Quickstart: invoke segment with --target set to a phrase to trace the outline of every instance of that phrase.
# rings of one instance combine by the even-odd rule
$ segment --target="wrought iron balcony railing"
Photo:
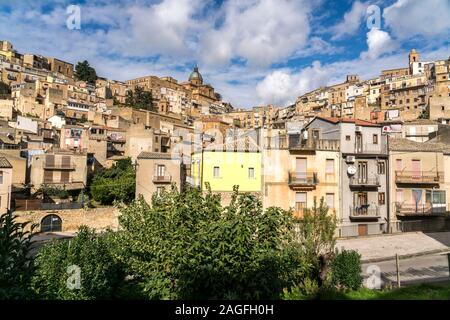
[[[395,171],[395,179],[396,183],[417,184],[436,184],[443,183],[444,179],[444,173],[436,171]]]
[[[173,180],[172,179],[171,175],[166,174],[164,175],[154,175],[152,180],[154,184],[155,183],[169,183]]]

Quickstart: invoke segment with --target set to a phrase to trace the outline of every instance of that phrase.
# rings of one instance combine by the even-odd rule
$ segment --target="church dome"
[[[197,65],[192,72],[189,77],[189,82],[199,83],[199,84],[203,83],[203,79],[200,73],[199,72]]]

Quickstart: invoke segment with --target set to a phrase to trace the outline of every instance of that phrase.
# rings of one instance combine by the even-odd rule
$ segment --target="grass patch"
[[[365,288],[362,288],[358,290],[342,292],[330,291],[320,293],[319,299],[326,300],[450,300],[450,284],[440,285],[421,284],[423,285],[410,286],[398,289],[386,290],[373,290]]]

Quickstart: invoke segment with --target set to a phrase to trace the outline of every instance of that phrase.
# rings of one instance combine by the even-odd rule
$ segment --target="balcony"
[[[373,176],[375,177],[351,177],[349,183],[350,187],[357,188],[357,187],[366,188],[371,188],[371,187],[375,188],[380,186],[380,181],[378,176]]]
[[[49,163],[45,163],[44,165],[44,169],[51,170],[75,170],[76,166],[73,164],[61,164]]]
[[[170,175],[166,174],[164,175],[154,175],[152,179],[153,183],[171,183],[172,179],[172,177]]]
[[[313,152],[316,150],[322,150],[339,151],[340,141],[338,140],[319,139],[313,140],[315,139],[310,139],[304,140],[300,138],[300,135],[289,135],[289,149],[296,151],[309,151]]]
[[[437,185],[444,182],[444,173],[435,171],[395,171],[395,182],[398,184],[424,184]]]
[[[395,203],[396,210],[396,214],[400,216],[441,216],[446,214],[447,210],[450,210],[450,203],[447,209],[444,203],[440,205],[428,203],[421,203],[417,204],[413,203]]]
[[[387,145],[383,143],[382,144],[378,144],[366,143],[367,144],[357,145],[355,147],[355,153],[358,154],[387,154]]]
[[[289,175],[289,186],[292,188],[299,188],[314,189],[318,183],[317,173],[315,172],[290,172]]]
[[[351,206],[350,207],[350,214],[349,212],[350,219],[355,219],[353,220],[360,219],[358,220],[371,219],[378,219],[380,216],[380,208],[377,206],[363,205],[355,207]]]

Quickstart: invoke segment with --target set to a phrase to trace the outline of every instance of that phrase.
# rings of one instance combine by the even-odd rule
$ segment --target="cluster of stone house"
[[[442,218],[450,213],[450,143],[441,141],[449,138],[447,125],[443,125],[424,142],[417,142],[415,137],[402,137],[393,132],[385,132],[382,125],[359,119],[328,117],[316,117],[309,122],[279,136],[272,136],[267,129],[255,130],[253,136],[243,129],[238,136],[229,134],[225,139],[225,143],[211,143],[193,148],[189,156],[165,155],[158,153],[141,153],[137,159],[136,195],[142,195],[150,203],[153,195],[157,195],[174,183],[181,189],[187,184],[205,189],[208,183],[213,192],[220,194],[224,205],[229,202],[234,186],[238,184],[240,192],[249,192],[258,196],[265,208],[276,206],[292,211],[294,215],[301,216],[305,209],[310,209],[322,199],[331,213],[336,216],[338,223],[337,235],[341,237],[367,235],[403,231],[402,223],[410,221],[424,221]]]
[[[238,184],[240,192],[249,192],[259,196],[264,207],[279,206],[298,216],[322,199],[337,219],[339,236],[356,236],[403,230],[405,222],[441,218],[449,213],[450,155],[450,60],[423,62],[415,49],[410,52],[407,67],[382,71],[378,78],[363,81],[356,75],[349,75],[345,82],[320,88],[299,97],[294,105],[284,106],[261,105],[248,109],[235,109],[223,100],[210,84],[205,84],[198,68],[194,68],[187,81],[181,82],[171,77],[146,76],[123,82],[100,78],[93,84],[75,80],[73,64],[53,58],[16,52],[8,41],[0,41],[0,80],[10,88],[10,93],[0,95],[0,210],[30,208],[28,194],[48,185],[70,191],[73,201],[86,190],[89,176],[101,168],[112,166],[119,159],[130,157],[136,169],[136,196],[142,195],[150,204],[152,198],[174,183],[181,190],[188,184],[204,189],[208,184],[213,192],[221,194],[223,203],[228,204],[234,186]],[[127,96],[138,88],[151,93],[151,105],[143,110],[127,104]]]

